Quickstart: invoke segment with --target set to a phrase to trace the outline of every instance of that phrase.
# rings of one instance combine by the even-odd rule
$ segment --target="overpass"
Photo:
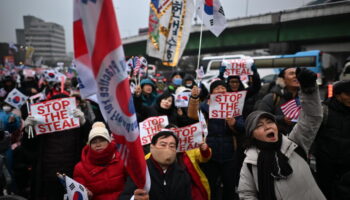
[[[350,55],[350,1],[343,1],[341,2],[311,6],[290,10],[234,19],[227,21],[227,27],[219,37],[215,37],[209,30],[204,27],[203,31],[202,48],[201,53],[215,55],[244,50],[267,49],[272,54],[294,53],[301,50],[319,49],[330,53],[333,52],[343,60],[346,55]],[[132,37],[124,38],[123,43],[126,56],[141,55],[146,55],[146,49],[147,35],[140,35]],[[198,52],[200,29],[200,25],[193,25],[190,37],[183,55],[186,56],[196,55]]]

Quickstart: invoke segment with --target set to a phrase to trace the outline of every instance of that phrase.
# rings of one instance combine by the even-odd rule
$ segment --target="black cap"
[[[335,94],[339,94],[344,92],[345,93],[350,93],[350,80],[342,80],[344,81],[339,81],[334,84],[333,89],[333,93]]]

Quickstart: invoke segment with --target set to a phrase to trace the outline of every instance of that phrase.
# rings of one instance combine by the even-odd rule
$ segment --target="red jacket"
[[[116,150],[115,156],[108,165],[104,166],[99,166],[92,164],[89,160],[87,155],[89,147],[90,146],[86,145],[83,150],[80,162],[75,166],[74,173],[74,179],[83,185],[93,193],[92,200],[116,200],[119,196],[123,190],[126,181],[127,173],[122,161],[118,152]]]

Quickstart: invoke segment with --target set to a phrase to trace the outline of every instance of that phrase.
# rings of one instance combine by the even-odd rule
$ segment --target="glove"
[[[84,125],[86,121],[85,116],[84,118],[84,113],[79,109],[75,108],[77,109],[74,109],[72,115],[73,113],[73,117],[78,118],[79,118],[80,125]]]
[[[34,116],[29,115],[25,120],[24,123],[24,127],[26,128],[30,126],[34,126],[37,122],[34,117]]]
[[[300,68],[298,67],[296,71],[296,75],[301,87],[301,90],[305,93],[310,94],[314,92],[316,88],[316,83],[317,75],[313,72],[305,68]]]

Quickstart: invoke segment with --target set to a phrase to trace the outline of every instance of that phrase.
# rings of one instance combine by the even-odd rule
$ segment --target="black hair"
[[[156,145],[156,142],[157,144],[159,138],[167,138],[171,136],[175,139],[176,147],[178,147],[178,141],[179,143],[178,139],[175,134],[171,131],[160,131],[160,132],[153,136],[152,141],[151,139],[151,143],[152,145]]]

